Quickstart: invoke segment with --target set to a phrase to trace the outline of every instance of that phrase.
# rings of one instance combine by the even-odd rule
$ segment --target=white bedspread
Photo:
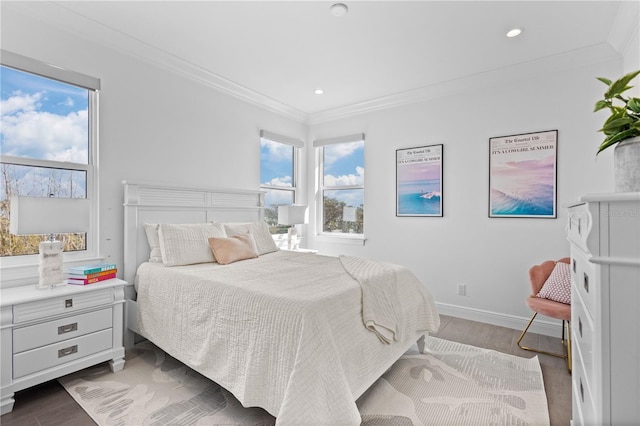
[[[228,265],[208,264],[164,268],[161,264],[145,263],[139,267],[137,276],[139,325],[141,333],[170,354],[229,390],[246,406],[260,406],[276,417],[278,425],[358,425],[361,420],[354,400],[401,355],[406,345],[398,343],[382,344],[376,333],[367,330],[363,323],[361,286],[345,271],[339,258],[281,251]],[[395,339],[405,343],[439,327],[439,317],[425,288],[409,271],[396,265],[385,264],[396,276],[397,296],[401,309]]]

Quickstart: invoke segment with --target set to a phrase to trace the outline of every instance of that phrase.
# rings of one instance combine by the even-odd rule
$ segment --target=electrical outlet
[[[466,294],[466,284],[458,284],[457,287],[457,294],[460,295],[465,296]]]

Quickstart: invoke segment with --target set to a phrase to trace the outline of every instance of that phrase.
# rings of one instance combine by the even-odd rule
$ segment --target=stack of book
[[[116,264],[108,263],[101,263],[101,264],[82,266],[69,268],[67,272],[67,283],[75,285],[86,285],[110,279],[116,278],[117,269]]]

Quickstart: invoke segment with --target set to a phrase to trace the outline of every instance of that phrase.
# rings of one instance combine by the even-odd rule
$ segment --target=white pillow
[[[557,262],[554,267],[551,273],[536,296],[547,299],[566,304],[571,304],[571,275],[569,263]]]
[[[163,266],[174,266],[215,262],[215,259],[208,243],[208,239],[214,237],[226,237],[225,229],[221,224],[211,223],[198,223],[194,224],[159,224],[159,237]]]
[[[144,223],[144,226],[148,242],[150,249],[150,253],[149,262],[162,262],[162,256],[160,247],[159,232],[159,224]]]
[[[229,237],[249,233],[254,237],[259,255],[274,252],[279,250],[269,231],[268,225],[263,220],[262,222],[240,223],[225,223],[224,226],[226,232]]]

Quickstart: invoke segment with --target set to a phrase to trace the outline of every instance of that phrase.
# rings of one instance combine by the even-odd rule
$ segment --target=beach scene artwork
[[[490,190],[489,217],[523,217],[556,218],[556,177],[557,131],[550,131],[494,138],[490,138]]]
[[[397,216],[442,216],[442,162],[443,144],[422,147],[401,149],[396,151],[397,172]]]

